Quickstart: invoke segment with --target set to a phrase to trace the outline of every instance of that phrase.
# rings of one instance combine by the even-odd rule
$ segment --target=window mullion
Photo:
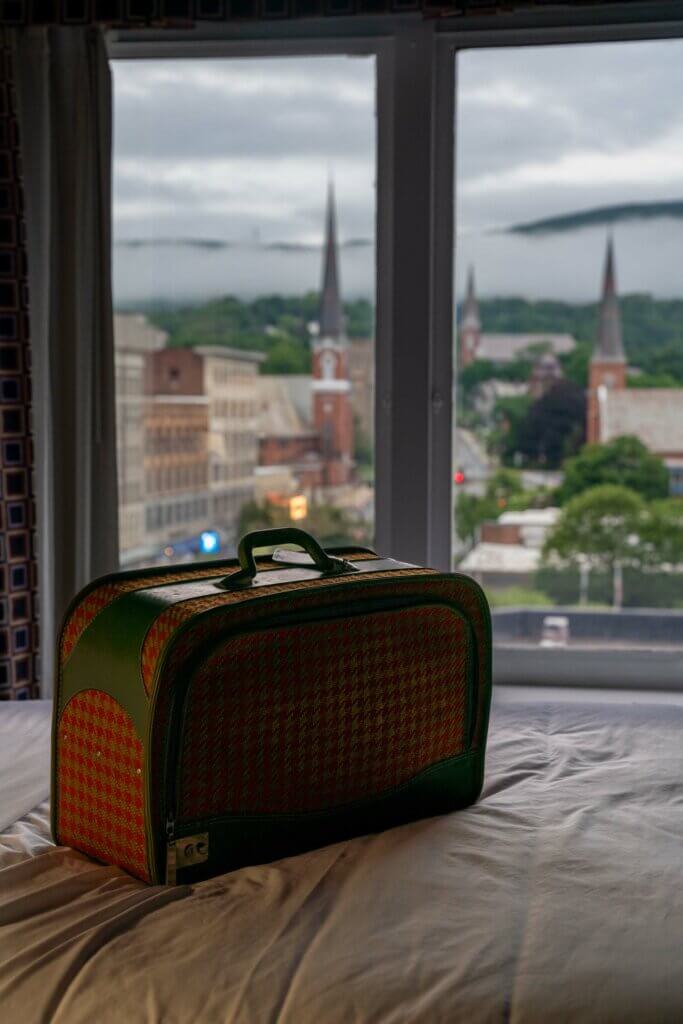
[[[405,560],[445,568],[450,566],[451,532],[450,480],[451,476],[453,121],[452,59],[429,22],[397,32],[392,44],[378,54],[378,168],[376,397],[376,546]]]

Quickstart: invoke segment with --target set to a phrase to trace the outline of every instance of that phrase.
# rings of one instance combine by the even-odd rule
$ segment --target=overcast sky
[[[320,242],[326,178],[335,174],[341,239],[373,238],[375,157],[374,63],[371,57],[260,60],[124,61],[114,62],[115,100],[114,220],[116,238],[204,237],[249,242],[295,241],[314,244]],[[457,126],[458,232],[465,236],[498,226],[608,203],[683,197],[683,41],[474,51],[459,57]]]

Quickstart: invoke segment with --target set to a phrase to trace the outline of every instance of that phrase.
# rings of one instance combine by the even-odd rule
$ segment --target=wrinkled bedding
[[[485,794],[474,808],[326,848],[270,865],[244,869],[192,887],[151,887],[49,841],[48,814],[49,707],[39,702],[10,712],[0,706],[0,1019],[22,1022],[215,1022],[435,1022],[601,1022],[678,1022],[683,1020],[683,711],[681,703],[571,702],[562,697],[541,703],[522,698],[511,688],[496,692],[491,723]]]

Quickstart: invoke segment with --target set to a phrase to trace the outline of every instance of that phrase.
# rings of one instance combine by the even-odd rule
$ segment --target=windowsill
[[[683,691],[683,648],[662,646],[604,646],[574,643],[564,647],[545,648],[533,643],[515,642],[494,644],[493,657],[493,683],[511,685],[574,687],[584,690],[599,688],[614,690],[639,690],[645,693],[657,691]]]

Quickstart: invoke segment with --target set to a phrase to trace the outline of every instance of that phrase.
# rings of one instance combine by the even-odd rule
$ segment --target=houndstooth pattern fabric
[[[97,859],[118,865],[137,877],[149,882],[145,837],[143,782],[143,748],[131,719],[118,702],[101,691],[90,689],[76,694],[67,704],[60,718],[57,737],[57,837],[59,842],[73,847]]]
[[[243,634],[225,643],[207,660],[191,682],[188,696],[181,766],[182,790],[181,819],[190,820],[228,813],[278,813],[310,811],[337,806],[394,788],[434,763],[464,752],[467,747],[467,691],[471,654],[467,625],[450,609],[436,604]]]
[[[265,599],[287,593],[288,611],[297,608],[296,599],[292,595],[311,590],[319,591],[315,599],[316,606],[338,599],[338,595],[327,596],[320,588],[351,585],[358,582],[358,577],[353,575],[301,580],[287,584],[286,588],[279,584],[243,590],[227,591],[174,604],[162,612],[149,630],[143,644],[141,660],[141,668],[143,683],[148,695],[151,691],[156,667],[171,638],[180,627],[193,617],[221,608],[232,608],[229,619],[231,626],[260,613],[259,606]],[[408,576],[422,576],[433,571],[417,568],[382,571],[362,576],[364,581],[386,579],[394,580]]]

